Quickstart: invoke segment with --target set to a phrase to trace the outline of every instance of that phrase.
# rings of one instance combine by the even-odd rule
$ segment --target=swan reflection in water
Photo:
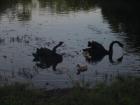
[[[63,43],[64,42],[59,42],[59,44],[58,44],[51,50],[47,48],[37,48],[36,52],[34,54],[33,52],[34,60],[33,61],[37,62],[36,65],[41,68],[43,69],[48,68],[52,66],[52,68],[55,72],[56,70],[56,68],[57,64],[61,63],[63,60],[63,59],[62,55],[61,55],[57,53],[56,54],[56,49],[62,45]]]
[[[110,44],[109,49],[110,50],[107,50],[99,43],[95,41],[91,41],[91,43],[89,40],[88,44],[88,48],[83,49],[83,53],[85,58],[88,63],[96,63],[100,61],[107,55],[109,55],[109,59],[110,63],[114,64],[118,64],[118,63],[122,62],[123,58],[123,56],[122,56],[115,61],[113,59],[113,46],[114,44],[118,44],[121,48],[123,48],[123,44],[118,41],[114,41]]]

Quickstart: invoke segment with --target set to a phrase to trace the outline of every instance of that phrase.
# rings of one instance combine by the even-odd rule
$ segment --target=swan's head
[[[119,46],[123,48],[125,46],[123,44],[119,42],[119,44],[118,42]]]
[[[61,45],[65,42],[60,41],[59,44],[60,45]]]

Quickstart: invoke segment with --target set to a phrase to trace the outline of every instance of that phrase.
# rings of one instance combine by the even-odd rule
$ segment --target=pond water
[[[10,83],[17,82],[28,82],[38,87],[51,89],[58,88],[65,88],[70,87],[77,82],[81,84],[88,83],[94,85],[100,81],[108,83],[116,77],[121,75],[122,76],[139,76],[140,72],[140,43],[139,18],[137,11],[139,8],[136,3],[131,3],[127,2],[117,1],[117,3],[111,2],[100,2],[100,0],[88,0],[86,1],[80,0],[18,0],[7,0],[3,1],[0,1],[0,84]],[[105,49],[109,50],[110,43],[116,40],[123,43],[124,47],[122,48],[118,45],[114,43],[113,50],[113,54],[111,58],[115,61],[113,62],[109,58],[109,54],[102,57],[98,56],[93,56],[93,58],[88,60],[85,57],[82,50],[88,47],[88,41],[93,41],[93,40],[103,45]],[[34,54],[37,53],[37,48],[47,48],[50,52],[61,40],[63,43],[56,51],[62,58],[59,62],[56,57],[50,55],[48,60],[47,56],[41,56],[45,58],[39,58],[36,61]],[[88,69],[80,72],[77,71],[77,64],[81,65],[85,65]],[[56,61],[52,61],[53,57]]]

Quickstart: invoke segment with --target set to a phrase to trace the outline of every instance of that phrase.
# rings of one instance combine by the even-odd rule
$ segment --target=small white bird
[[[78,70],[77,74],[80,74],[82,72],[87,71],[88,68],[87,65],[83,65],[77,64],[77,72]]]
[[[84,51],[83,54],[87,59],[91,59],[93,57],[88,53],[90,52]]]

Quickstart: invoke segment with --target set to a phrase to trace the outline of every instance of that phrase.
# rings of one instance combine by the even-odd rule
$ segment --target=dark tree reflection
[[[60,13],[64,12],[66,13],[72,11],[87,10],[89,10],[96,7],[96,3],[95,0],[52,0],[54,1],[50,0],[39,0],[40,6],[41,8],[50,7],[50,8],[52,11],[53,12]]]
[[[112,0],[107,1],[103,0],[100,0],[100,2],[98,2],[98,6],[99,4],[102,10],[102,13],[104,17],[104,19],[108,21],[113,32],[121,33],[119,34],[123,36],[121,36],[124,40],[129,46],[131,48],[136,52],[140,52],[140,28],[139,30],[140,19],[139,21],[140,17],[139,12],[138,12],[140,8],[139,3],[139,1],[133,0],[135,1],[129,0],[130,1],[122,0],[116,0],[118,1]],[[124,34],[121,34],[122,33]]]
[[[11,9],[12,10],[10,16],[8,16],[9,20],[13,20],[13,19],[17,18],[21,21],[27,21],[31,19],[31,5],[32,7],[31,3],[32,5],[32,0],[5,0],[3,1],[4,0],[0,1],[0,18],[1,16],[2,15],[6,13],[8,9]]]
[[[140,8],[139,3],[139,1],[135,0],[38,0],[36,1],[39,5],[39,9],[40,8],[46,9],[53,13],[59,13],[57,14],[64,13],[70,13],[72,10],[73,12],[80,11],[88,11],[97,7],[100,7],[104,18],[109,24],[113,32],[119,33],[118,34],[118,36],[122,38],[126,43],[128,45],[129,49],[131,49],[135,52],[140,52],[140,29],[139,31],[140,17],[139,12],[138,12]],[[16,18],[21,21],[27,21],[31,20],[32,16],[33,3],[36,0],[1,0],[0,3],[0,19],[3,14],[7,14],[6,12],[11,9],[11,11],[10,16],[8,13],[8,19],[12,21]]]

